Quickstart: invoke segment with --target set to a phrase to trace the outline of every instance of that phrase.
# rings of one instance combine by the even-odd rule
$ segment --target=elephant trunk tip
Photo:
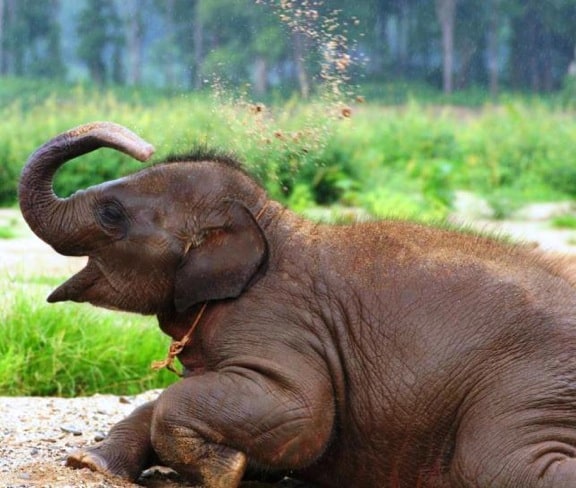
[[[155,150],[154,146],[140,137],[130,130],[119,124],[107,121],[98,121],[85,124],[68,131],[66,135],[69,140],[76,141],[85,139],[98,142],[96,147],[105,146],[110,147],[125,153],[142,162],[146,161],[154,154]]]
[[[142,162],[144,162],[148,160],[154,153],[155,152],[155,148],[152,144],[146,143],[138,150],[135,154],[136,159]]]

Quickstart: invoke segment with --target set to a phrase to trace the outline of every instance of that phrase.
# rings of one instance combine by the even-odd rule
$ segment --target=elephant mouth
[[[113,310],[121,311],[123,309],[109,300],[111,296],[122,297],[121,293],[94,262],[90,259],[86,267],[66,281],[52,292],[47,299],[48,302],[53,303],[67,301],[71,301],[81,303],[88,302],[94,305]],[[113,293],[110,293],[110,288]]]
[[[90,301],[88,296],[89,292],[103,275],[97,267],[89,260],[86,267],[66,281],[52,292],[47,299],[48,302],[53,303],[65,301],[85,302]]]
[[[153,298],[136,295],[132,289],[119,288],[116,281],[100,266],[97,259],[89,258],[87,265],[81,270],[58,287],[48,296],[47,301],[51,303],[70,301],[81,303],[87,302],[95,306],[117,311],[132,312],[147,315],[158,313],[165,298],[158,290],[152,294]],[[134,281],[129,279],[127,283]]]

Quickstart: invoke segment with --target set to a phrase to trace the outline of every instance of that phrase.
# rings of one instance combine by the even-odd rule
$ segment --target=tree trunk
[[[458,51],[459,57],[459,67],[458,71],[455,75],[454,88],[457,90],[467,88],[470,84],[473,60],[478,48],[477,44],[473,38],[466,38],[461,40]]]
[[[195,90],[200,90],[203,85],[203,67],[204,45],[204,27],[200,13],[201,11],[201,0],[196,0],[194,9],[193,30],[193,50],[194,54],[193,63],[194,67],[192,85]]]
[[[572,77],[570,78],[576,79],[576,46],[575,44],[574,51],[574,52],[572,60],[569,65],[567,71],[567,76]]]
[[[457,0],[436,0],[436,9],[438,20],[440,24],[442,35],[443,80],[443,87],[444,93],[449,94],[453,93],[454,67],[454,38],[455,22],[456,4]]]
[[[5,75],[5,61],[4,50],[5,28],[5,22],[4,18],[5,6],[5,0],[0,0],[0,75]]]
[[[409,46],[410,16],[410,6],[407,0],[399,0],[398,35],[398,60],[399,72],[401,76],[406,76],[408,72]]]
[[[5,5],[4,17],[5,19],[4,23],[7,34],[4,39],[4,44],[5,48],[4,55],[4,59],[5,73],[11,75],[17,75],[17,61],[19,49],[14,39],[9,34],[9,26],[13,26],[17,23],[16,0],[6,0]]]
[[[266,59],[262,56],[257,56],[255,61],[254,68],[254,91],[257,96],[261,96],[265,94],[267,90],[267,64]]]
[[[134,13],[129,16],[128,25],[128,49],[129,55],[128,84],[132,86],[139,85],[142,80],[142,63],[143,41],[144,28],[141,10],[141,0],[130,0],[131,4],[130,11]]]
[[[176,85],[176,78],[173,53],[176,46],[176,37],[175,32],[176,28],[175,17],[175,0],[165,0],[166,9],[167,37],[168,48],[166,51],[165,64],[166,62],[165,73],[165,81],[167,86],[171,88]]]
[[[539,8],[539,3],[529,2],[518,17],[513,21],[512,26],[513,37],[511,55],[512,80],[516,88],[526,88],[535,92],[553,89],[553,73],[552,64],[553,51],[552,46],[553,38],[550,30],[543,20]]]
[[[374,30],[374,52],[371,57],[371,61],[368,66],[370,74],[383,75],[384,71],[386,56],[387,17],[382,10],[384,9],[376,5],[375,9]]]
[[[543,91],[550,92],[554,90],[553,67],[552,58],[553,56],[552,35],[549,28],[542,26],[541,62],[539,68],[539,73],[541,80],[541,84]]]
[[[489,82],[489,88],[491,96],[494,100],[498,97],[499,89],[499,28],[500,24],[499,19],[499,11],[501,4],[501,0],[489,0],[488,9],[489,7],[487,39],[487,67]]]
[[[303,34],[300,32],[293,32],[293,53],[300,93],[303,99],[307,99],[310,94],[310,85],[304,59],[304,46],[305,40]]]
[[[50,14],[49,24],[50,28],[46,38],[46,56],[44,56],[47,60],[43,62],[49,65],[45,67],[43,72],[49,77],[57,79],[65,79],[66,67],[62,56],[61,43],[61,33],[58,18],[59,13],[61,9],[61,0],[50,0]]]

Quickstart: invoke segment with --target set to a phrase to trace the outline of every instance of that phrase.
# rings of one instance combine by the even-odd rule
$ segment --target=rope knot
[[[191,341],[195,329],[199,323],[205,311],[207,305],[206,301],[202,306],[187,333],[179,340],[172,340],[171,344],[170,344],[167,356],[165,359],[158,361],[152,361],[151,367],[155,372],[165,368],[181,377],[182,375],[174,366],[175,359]]]

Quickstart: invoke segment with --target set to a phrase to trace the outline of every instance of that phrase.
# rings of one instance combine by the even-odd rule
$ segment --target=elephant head
[[[19,190],[20,206],[26,221],[34,232],[62,255],[89,256],[86,267],[55,290],[47,299],[51,302],[69,300],[144,314],[156,314],[171,310],[182,312],[200,302],[235,297],[248,287],[266,261],[268,248],[266,238],[254,215],[268,202],[264,190],[230,158],[213,156],[206,158],[199,155],[177,158],[147,168],[127,177],[88,188],[64,199],[56,196],[52,188],[53,177],[60,166],[71,159],[103,147],[114,148],[142,161],[148,159],[154,151],[152,146],[124,127],[108,122],[85,124],[59,135],[42,146],[31,156],[22,173]]]

